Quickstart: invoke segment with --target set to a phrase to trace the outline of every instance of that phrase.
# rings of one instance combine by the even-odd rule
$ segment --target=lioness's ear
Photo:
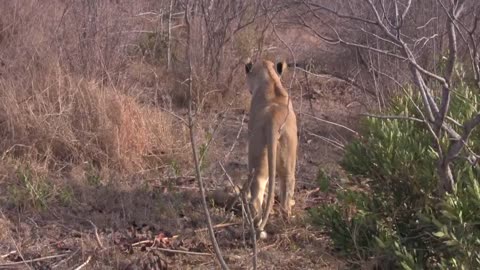
[[[247,74],[251,72],[253,67],[253,65],[251,61],[250,61],[246,63],[245,66],[245,70]]]
[[[282,62],[278,62],[276,65],[276,70],[278,74],[278,75],[282,75],[284,71],[287,67],[287,63],[283,61]]]

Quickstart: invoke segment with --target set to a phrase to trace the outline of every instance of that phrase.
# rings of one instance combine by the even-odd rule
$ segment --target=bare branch
[[[318,31],[310,24],[300,18],[301,23],[317,37],[331,44],[339,44],[361,49],[403,61],[408,64],[413,80],[419,91],[423,106],[415,105],[422,118],[398,116],[368,116],[389,119],[404,119],[424,123],[435,140],[432,144],[438,155],[437,172],[440,178],[439,186],[451,191],[454,181],[450,162],[457,157],[466,144],[470,133],[480,121],[478,115],[463,125],[447,117],[451,101],[452,82],[455,68],[459,57],[458,46],[458,39],[465,42],[468,48],[477,86],[480,88],[480,58],[478,54],[478,40],[474,33],[480,21],[479,16],[475,13],[472,26],[468,27],[459,19],[465,8],[465,0],[450,0],[448,7],[441,0],[437,0],[437,4],[446,12],[446,39],[448,54],[442,74],[429,70],[428,65],[422,65],[417,52],[423,50],[431,41],[436,42],[437,37],[443,38],[443,33],[438,32],[418,37],[400,33],[401,28],[406,22],[409,13],[414,5],[414,1],[408,0],[403,3],[396,0],[388,2],[381,0],[364,0],[365,5],[373,15],[373,20],[369,22],[364,22],[368,28],[357,25],[357,29],[365,33],[367,37],[367,42],[345,40],[337,29],[325,23],[315,11],[322,11],[330,13],[338,17],[338,12],[324,9],[306,1],[301,2],[310,9],[309,10],[313,17],[329,27],[331,33],[325,34]],[[371,69],[393,80],[403,89],[402,82],[382,71],[380,65],[376,68],[372,65]],[[437,15],[426,20],[424,24],[415,28],[418,30],[426,29],[435,20],[445,19]],[[373,36],[376,40],[388,45],[384,47],[369,45],[368,36]],[[442,146],[439,141],[447,135],[451,143],[446,151]],[[451,125],[464,126],[464,131],[460,135]],[[358,18],[342,18],[355,24],[359,22]],[[437,95],[438,91],[429,87],[439,87],[441,90],[439,98]],[[374,32],[377,27],[382,33]],[[384,48],[394,47],[393,51]]]
[[[402,48],[402,46],[397,43],[385,38],[384,38],[377,34],[373,33],[369,31],[368,31],[362,27],[361,26],[360,30],[365,33],[371,35],[376,38],[392,45],[398,48]]]
[[[443,86],[442,93],[442,98],[438,117],[435,122],[435,125],[439,132],[449,108],[451,98],[451,94],[450,87],[455,64],[457,59],[457,43],[455,29],[454,21],[456,17],[457,11],[453,7],[450,12],[451,17],[447,21],[447,27],[449,47],[449,54],[445,71],[444,77],[446,78],[446,82]]]
[[[196,174],[196,178],[201,194],[204,211],[207,220],[208,228],[209,235],[217,258],[223,270],[228,270],[229,268],[224,260],[220,249],[216,240],[212,222],[209,211],[206,199],[206,195],[204,185],[202,178],[201,173],[197,152],[195,140],[194,127],[193,112],[192,108],[193,84],[193,70],[192,61],[191,30],[190,17],[189,15],[190,11],[190,7],[187,1],[185,11],[185,22],[187,26],[187,57],[189,65],[189,81],[188,114],[188,124],[193,157],[194,161]]]
[[[93,229],[94,227],[94,232],[98,246],[102,249],[104,249],[104,247],[101,241],[98,233],[98,229],[96,225],[90,220],[87,221],[92,225]]]
[[[358,135],[358,132],[354,131],[354,130],[347,127],[338,123],[333,122],[323,119],[319,118],[307,113],[305,113],[301,112],[299,113],[310,117],[318,121],[322,122],[339,127],[340,127],[356,135]]]
[[[451,161],[456,158],[465,145],[468,140],[469,137],[474,129],[479,125],[480,125],[480,114],[478,114],[470,120],[464,124],[463,129],[463,133],[461,136],[461,138],[451,145],[450,146],[447,153],[446,158],[447,161]]]
[[[404,10],[401,16],[401,21],[399,27],[401,27],[402,26],[404,21],[405,21],[405,19],[411,7],[412,1],[413,0],[408,0],[407,5]]]
[[[381,119],[396,120],[408,120],[423,123],[425,123],[425,121],[421,119],[413,117],[397,115],[377,115],[365,113],[361,114],[361,115],[370,117],[375,118]]]
[[[28,264],[29,263],[41,261],[48,260],[65,257],[69,255],[70,254],[60,254],[58,255],[54,255],[37,258],[28,260],[24,260],[16,262],[6,263],[0,264],[0,268],[14,266],[22,265],[23,264]]]
[[[318,37],[322,40],[329,44],[333,45],[338,44],[340,43],[340,39],[337,31],[330,26],[331,30],[335,33],[337,34],[337,38],[336,39],[328,37],[320,33],[315,29],[308,24],[300,14],[297,14],[297,16],[302,23],[302,25],[306,27],[311,31]],[[317,17],[319,20],[321,19]]]
[[[372,11],[375,15],[377,21],[377,25],[382,29],[387,36],[391,38],[392,41],[397,43],[400,45],[402,45],[397,36],[396,36],[388,29],[384,23],[382,23],[382,19],[377,9],[372,1],[373,0],[367,0],[370,6]]]
[[[319,32],[308,24],[303,18],[299,18],[301,21],[303,26],[304,26],[320,39],[331,45],[342,44],[348,46],[364,49],[368,50],[398,59],[405,61],[410,60],[405,57],[391,52],[389,51],[383,50],[373,47],[358,43],[347,41],[341,38],[338,32],[334,29],[332,29],[338,37],[335,39],[327,37]]]
[[[318,10],[322,10],[335,15],[336,17],[344,19],[348,19],[373,25],[377,25],[377,22],[366,18],[364,18],[342,14],[336,11],[326,7],[320,4],[311,2],[302,1],[303,4],[308,8],[309,8],[310,13]],[[313,7],[315,8],[310,8]]]
[[[345,146],[343,144],[331,139],[327,138],[327,137],[316,134],[308,130],[306,130],[307,133],[312,136],[320,139],[328,143],[334,147],[341,150],[344,150]]]

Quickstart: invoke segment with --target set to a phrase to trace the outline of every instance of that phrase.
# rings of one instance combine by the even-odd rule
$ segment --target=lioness
[[[273,205],[274,197],[275,177],[277,172],[281,181],[281,192],[280,196],[282,212],[287,219],[291,216],[291,209],[295,202],[293,198],[295,182],[295,173],[297,146],[297,129],[296,116],[293,110],[292,103],[287,92],[280,81],[280,77],[288,65],[284,62],[275,63],[265,60],[255,64],[250,61],[245,65],[249,90],[252,95],[250,110],[250,117],[248,125],[249,134],[248,153],[248,163],[249,177],[246,184],[250,188],[243,188],[250,191],[250,204],[256,228],[261,238],[266,238],[264,228]],[[267,182],[270,178],[265,211],[262,211],[264,194]]]

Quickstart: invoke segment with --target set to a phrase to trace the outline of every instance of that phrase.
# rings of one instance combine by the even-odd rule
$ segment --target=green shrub
[[[476,172],[470,169],[465,178],[460,181],[455,192],[446,196],[444,200],[440,203],[438,213],[424,219],[430,221],[435,225],[436,229],[434,236],[442,241],[442,252],[447,255],[441,258],[442,268],[447,269],[457,268],[458,269],[480,269],[480,190],[478,178],[480,173],[477,167]]]
[[[363,179],[362,187],[354,180],[349,188],[340,189],[337,193],[337,202],[332,205],[323,205],[311,210],[312,222],[327,230],[335,246],[343,255],[360,262],[374,259],[380,268],[389,269],[393,268],[414,269],[480,269],[480,190],[479,183],[480,169],[470,164],[466,158],[460,158],[454,162],[452,169],[457,180],[455,191],[442,197],[436,193],[437,186],[436,165],[438,155],[432,148],[433,139],[423,122],[404,119],[381,119],[369,117],[364,120],[361,138],[348,145],[342,165],[352,177]],[[449,116],[461,124],[480,111],[480,94],[464,80],[460,80],[453,94]],[[421,119],[414,103],[420,104],[420,97],[407,90],[406,94],[393,100],[391,109],[385,114]],[[480,148],[480,132],[474,131],[468,143],[470,149],[478,152]],[[448,136],[440,137],[442,147],[448,147]],[[463,151],[462,157],[468,156],[468,151]]]
[[[29,167],[26,166],[18,168],[17,173],[16,181],[8,187],[9,200],[14,206],[20,210],[23,210],[31,207],[32,208],[40,210],[44,210],[55,197],[55,187],[43,176],[36,176]]]

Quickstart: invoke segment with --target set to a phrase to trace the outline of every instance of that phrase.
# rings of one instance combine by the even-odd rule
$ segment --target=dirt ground
[[[208,235],[198,188],[193,176],[193,170],[173,163],[164,175],[147,172],[126,176],[112,174],[109,179],[91,180],[89,184],[79,180],[74,168],[69,179],[52,179],[52,181],[69,185],[71,191],[68,203],[43,205],[40,210],[22,209],[11,205],[7,197],[9,188],[6,179],[12,176],[8,169],[0,170],[0,203],[0,269],[218,269]],[[294,215],[293,221],[286,223],[274,214],[267,228],[268,240],[258,242],[258,269],[342,269],[346,266],[331,250],[329,240],[321,231],[309,224],[307,211],[310,207],[334,201],[334,191],[345,177],[338,163],[342,156],[342,146],[354,137],[354,133],[344,128],[317,119],[330,121],[355,129],[359,118],[358,114],[365,110],[366,96],[354,88],[332,79],[313,80],[306,83],[303,75],[297,74],[298,79],[291,91],[299,122],[300,144],[299,148]],[[224,165],[226,172],[236,182],[244,181],[246,173],[246,127],[248,118],[242,110],[233,109],[221,114],[206,115],[201,119],[211,119],[201,123],[201,129],[209,131],[213,139],[203,162],[204,179],[210,194],[211,214],[214,223],[217,239],[226,261],[232,269],[250,269],[252,264],[252,246],[248,237],[248,228],[241,217],[228,213],[211,198],[213,191],[230,185],[220,164]],[[316,178],[320,168],[331,178],[329,191],[321,192]]]

